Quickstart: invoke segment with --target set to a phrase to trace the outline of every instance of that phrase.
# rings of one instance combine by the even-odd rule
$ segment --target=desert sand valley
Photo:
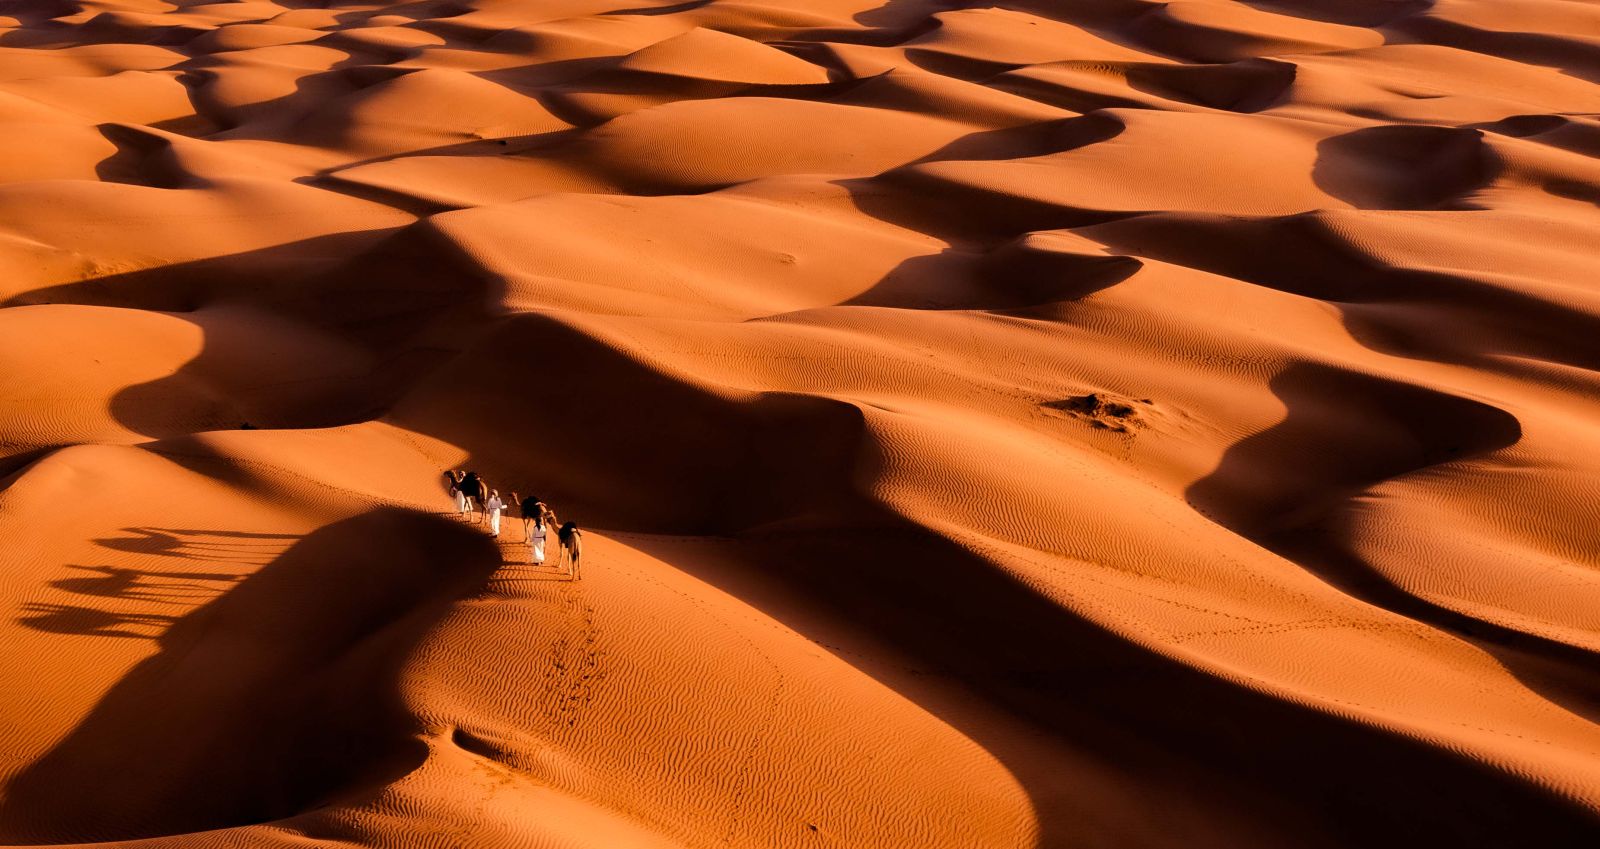
[[[1600,3],[1583,0],[419,0],[0,0],[0,844],[168,847],[881,847],[885,849],[1544,849],[1600,846]],[[498,540],[456,514],[440,474],[470,468],[504,492],[536,493],[585,533],[583,580],[531,563],[515,514]]]

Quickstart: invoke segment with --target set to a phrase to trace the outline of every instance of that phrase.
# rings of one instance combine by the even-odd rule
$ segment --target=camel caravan
[[[560,524],[554,511],[537,497],[522,498],[518,493],[512,491],[509,502],[503,499],[499,491],[489,487],[475,471],[448,470],[444,474],[451,495],[455,502],[458,514],[476,524],[487,522],[491,537],[499,538],[503,518],[513,505],[519,510],[524,532],[524,541],[529,547],[529,562],[537,567],[546,561],[546,543],[551,529],[556,528],[558,571],[570,564],[570,576],[575,580],[581,578],[581,534],[575,522]]]

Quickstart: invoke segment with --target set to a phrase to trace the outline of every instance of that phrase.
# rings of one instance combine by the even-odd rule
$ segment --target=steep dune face
[[[1091,2],[438,0],[402,3],[0,0],[0,535],[0,845],[643,847],[1592,847],[1600,836],[1600,354],[1600,118],[1600,16],[1567,0],[1095,0]],[[456,515],[440,483],[444,468],[474,468],[504,493],[536,494],[587,529],[584,578],[529,563],[519,518],[498,541]]]

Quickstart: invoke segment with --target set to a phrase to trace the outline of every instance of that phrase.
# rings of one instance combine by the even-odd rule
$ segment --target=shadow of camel
[[[51,587],[78,594],[110,598],[119,598],[168,604],[187,604],[221,594],[225,589],[214,584],[230,584],[239,581],[241,576],[230,572],[153,571],[112,566],[93,566],[67,565],[69,569],[78,570],[89,574],[49,582]]]
[[[22,609],[25,615],[18,618],[18,623],[30,629],[51,633],[135,639],[157,639],[168,628],[178,621],[178,617],[161,614],[140,614],[110,611],[87,606],[49,603],[26,603]]]
[[[301,539],[298,535],[290,534],[142,527],[128,527],[120,530],[132,536],[95,539],[96,544],[109,550],[213,562],[223,560],[261,564],[263,555],[277,555],[291,541]]]
[[[126,674],[67,737],[11,781],[0,806],[0,842],[65,842],[126,840],[278,820],[372,783],[381,784],[419,765],[424,754],[416,723],[398,702],[395,667],[452,602],[482,586],[500,564],[498,553],[481,535],[425,515],[382,509],[333,524],[312,533],[221,596],[173,622],[156,639],[160,651]],[[64,633],[106,634],[106,622],[57,615]]]

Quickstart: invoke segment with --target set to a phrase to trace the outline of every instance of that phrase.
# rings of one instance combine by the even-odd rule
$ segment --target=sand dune
[[[1600,13],[1569,0],[1094,0],[1090,2],[437,0],[400,3],[0,0],[0,535],[0,845],[642,847],[1591,847],[1600,837],[1600,376],[1600,253]],[[474,468],[505,493],[536,494],[587,529],[584,579],[529,564],[518,517],[498,541],[456,515],[440,482],[444,468]]]

